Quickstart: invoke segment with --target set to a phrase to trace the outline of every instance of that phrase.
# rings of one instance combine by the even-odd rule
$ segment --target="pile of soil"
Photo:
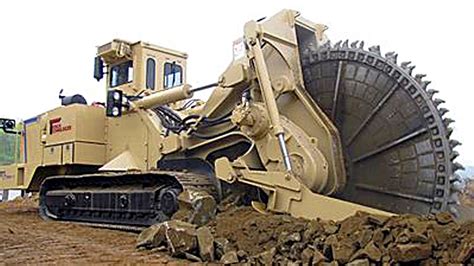
[[[12,200],[6,201],[0,203],[0,209],[5,209],[18,210],[20,209],[25,211],[32,210],[36,210],[38,206],[39,202],[39,195],[36,193],[29,197],[22,197],[18,196]]]
[[[379,217],[365,213],[359,213],[342,221],[337,223],[330,221],[296,219],[286,215],[264,215],[256,212],[247,206],[219,214],[217,218],[210,226],[216,238],[225,238],[229,241],[230,249],[245,251],[249,256],[242,261],[266,263],[270,261],[284,263],[294,262],[301,263],[310,263],[333,262],[344,263],[355,262],[364,264],[377,263],[413,262],[430,264],[465,263],[474,263],[474,221],[460,225],[455,222],[452,216],[446,213],[442,213],[435,216],[425,217],[413,215],[405,215],[388,218]]]
[[[381,217],[363,213],[358,213],[340,222],[298,219],[287,215],[271,214],[261,214],[248,207],[233,207],[217,215],[216,219],[205,226],[199,227],[179,221],[174,221],[154,226],[153,230],[145,231],[139,238],[138,246],[145,249],[156,248],[169,251],[171,255],[196,261],[212,261],[224,263],[277,264],[288,264],[293,263],[306,265],[331,263],[355,265],[369,265],[373,263],[414,263],[428,265],[454,263],[474,263],[474,221],[460,225],[456,223],[450,214],[443,213],[427,217],[412,215],[406,215],[391,217]],[[143,237],[149,237],[154,235],[145,242]]]

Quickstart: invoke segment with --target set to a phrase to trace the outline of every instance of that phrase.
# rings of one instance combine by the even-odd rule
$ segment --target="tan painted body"
[[[327,197],[345,186],[345,173],[338,131],[326,116],[304,90],[298,45],[319,45],[325,41],[323,25],[314,24],[300,17],[296,11],[284,10],[262,23],[248,22],[244,28],[245,54],[235,59],[221,76],[209,99],[205,104],[180,112],[183,100],[192,96],[192,90],[186,83],[186,54],[141,42],[133,43],[117,40],[98,48],[98,52],[108,67],[107,89],[118,89],[128,96],[143,96],[138,100],[130,100],[121,117],[106,117],[104,107],[74,104],[57,108],[26,122],[23,135],[26,140],[24,162],[11,166],[0,168],[0,189],[18,188],[37,191],[42,180],[48,176],[81,173],[84,169],[95,171],[139,171],[144,172],[160,170],[157,164],[163,157],[183,158],[192,157],[209,161],[216,152],[244,142],[249,144],[247,150],[232,161],[224,154],[212,160],[216,177],[227,183],[240,182],[261,188],[269,195],[267,209],[307,218],[342,219],[359,210],[389,215],[385,212]],[[213,134],[214,138],[206,139],[193,137],[192,130],[174,134],[167,134],[152,108],[167,104],[183,117],[190,115],[213,118],[232,112],[231,123],[208,129],[199,129],[204,133]],[[133,81],[112,88],[110,75],[112,66],[129,61],[133,62]],[[165,62],[181,66],[180,82],[173,88],[166,88]],[[150,57],[156,62],[155,70],[154,89],[147,88],[147,61]],[[242,92],[249,89],[252,100],[251,104],[242,99]],[[288,166],[284,161],[285,148],[289,159]],[[278,136],[283,136],[284,145],[279,141]],[[297,36],[297,27],[304,32]],[[262,49],[260,43],[266,43]],[[228,130],[237,126],[237,130]]]

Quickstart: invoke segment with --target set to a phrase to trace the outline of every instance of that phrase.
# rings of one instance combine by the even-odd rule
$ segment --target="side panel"
[[[44,148],[43,157],[43,164],[44,166],[57,165],[62,164],[62,145],[52,145]]]
[[[19,185],[19,181],[23,181],[23,179],[21,175],[19,179],[17,176],[17,166],[15,165],[10,165],[8,166],[1,166],[0,169],[0,189],[6,189],[17,188]]]
[[[147,169],[148,164],[147,159],[147,130],[146,126],[138,113],[131,113],[121,117],[108,119],[107,130],[107,145],[106,160],[110,161],[117,157],[123,153],[129,151],[133,158],[135,166],[140,169]]]
[[[73,164],[90,165],[103,165],[105,162],[105,158],[106,146],[101,144],[88,143],[82,142],[76,142],[73,147]],[[64,154],[64,149],[63,152]]]
[[[42,114],[35,118],[24,121],[23,144],[23,163],[0,168],[0,188],[17,189],[25,189],[31,186],[32,182],[39,182],[32,179],[46,177],[44,175],[58,174],[53,169],[60,169],[65,172],[66,168],[59,166],[76,166],[80,165],[85,166],[99,166],[105,164],[105,112],[103,107],[75,104],[67,106],[62,106]],[[49,170],[40,172],[44,174],[37,174],[37,169],[51,169]]]

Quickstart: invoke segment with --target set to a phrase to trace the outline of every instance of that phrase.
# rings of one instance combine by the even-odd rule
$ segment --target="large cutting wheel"
[[[458,153],[452,149],[460,143],[449,139],[452,129],[448,127],[452,120],[443,116],[448,110],[438,107],[443,101],[432,96],[437,92],[426,88],[430,82],[423,80],[424,74],[412,75],[413,68],[408,61],[397,65],[397,55],[392,52],[382,56],[378,46],[371,47],[367,50],[363,49],[363,43],[354,42],[350,46],[347,41],[332,46],[328,44],[306,53],[302,60],[306,88],[312,97],[334,123],[339,130],[344,149],[348,181],[347,186],[338,196],[343,199],[398,213],[415,213],[422,214],[435,213],[448,210],[456,214],[456,198],[453,188],[458,176],[453,173],[462,166],[452,162]]]

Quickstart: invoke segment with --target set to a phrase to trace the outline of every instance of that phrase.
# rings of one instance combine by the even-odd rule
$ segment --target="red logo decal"
[[[64,125],[64,127],[61,123],[61,118],[59,117],[60,118],[55,118],[50,120],[49,122],[50,126],[50,134],[53,134],[68,131],[72,129],[72,126],[70,125]]]

